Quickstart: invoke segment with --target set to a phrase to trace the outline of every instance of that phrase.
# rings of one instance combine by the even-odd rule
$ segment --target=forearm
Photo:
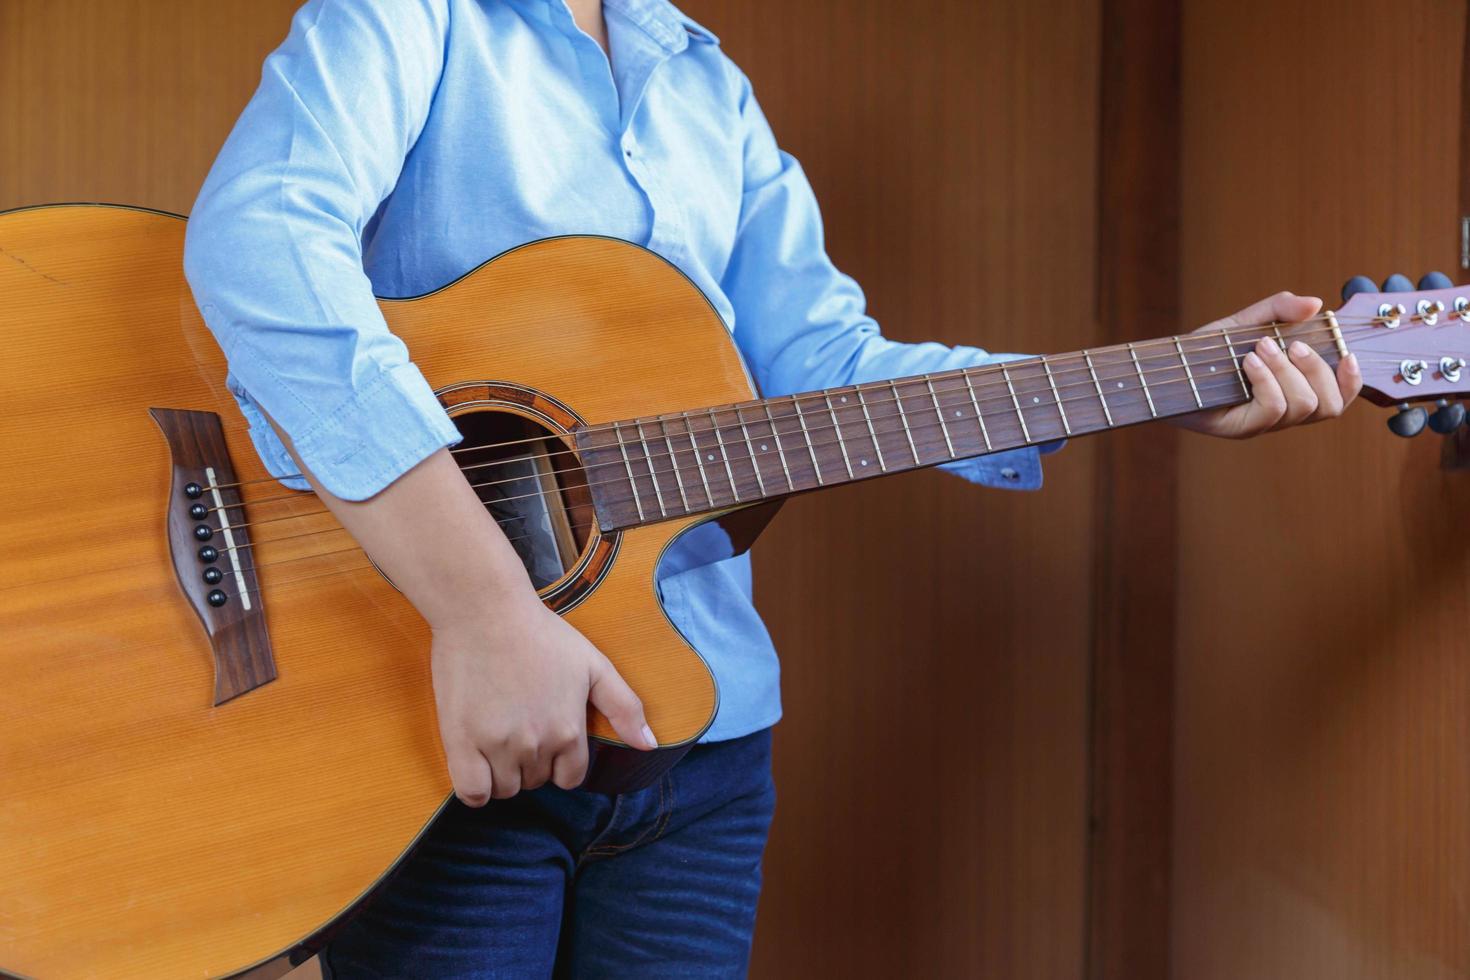
[[[493,614],[493,610],[538,601],[521,561],[489,511],[473,491],[448,450],[441,448],[375,495],[363,501],[346,501],[328,492],[305,466],[302,470],[325,505],[434,629],[442,629]],[[295,458],[295,448],[286,440],[287,448]]]

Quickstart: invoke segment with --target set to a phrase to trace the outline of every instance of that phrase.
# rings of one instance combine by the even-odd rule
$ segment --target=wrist
[[[431,610],[419,609],[434,634],[470,630],[503,629],[506,624],[523,621],[544,613],[545,608],[528,579],[521,577],[467,595],[455,597],[441,597]]]

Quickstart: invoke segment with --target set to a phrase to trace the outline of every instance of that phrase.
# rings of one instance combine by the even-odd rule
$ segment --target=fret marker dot
[[[1212,373],[1215,373],[1217,371],[1217,367],[1215,365],[1211,365],[1208,370]]]
[[[715,458],[714,454],[708,454],[706,459],[712,462]]]
[[[861,459],[860,461],[860,465],[863,466],[867,466],[869,462],[865,459]]]
[[[1124,388],[1124,382],[1120,381],[1119,380],[1116,384],[1117,388],[1121,389]]]
[[[955,417],[961,417],[963,413],[961,412],[963,411],[956,410],[954,413]]]
[[[761,444],[760,446],[760,450],[764,452],[765,450],[766,452],[768,448],[767,444]]]
[[[1039,396],[1034,396],[1033,399],[1033,403],[1038,405],[1040,400]]]

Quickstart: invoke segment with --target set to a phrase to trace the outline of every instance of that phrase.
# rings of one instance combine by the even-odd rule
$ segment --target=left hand
[[[1243,404],[1198,412],[1173,419],[1178,426],[1214,436],[1240,439],[1283,428],[1339,416],[1357,396],[1364,382],[1356,358],[1351,354],[1342,359],[1335,374],[1318,353],[1299,341],[1290,343],[1285,354],[1273,340],[1263,339],[1242,360],[1242,367],[1252,386],[1252,400]],[[1315,316],[1322,306],[1321,299],[1282,292],[1249,306],[1229,317],[1201,328],[1198,332],[1273,322],[1297,323]]]

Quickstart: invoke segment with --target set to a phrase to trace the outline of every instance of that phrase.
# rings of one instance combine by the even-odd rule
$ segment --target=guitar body
[[[5,526],[0,569],[0,971],[43,978],[278,974],[319,945],[323,931],[365,897],[403,857],[449,796],[430,687],[427,627],[315,500],[266,480],[225,380],[226,363],[198,314],[182,274],[183,220],[119,207],[58,206],[0,214],[0,510]],[[506,252],[451,286],[417,299],[383,301],[388,320],[459,421],[466,411],[516,426],[570,427],[751,398],[753,388],[723,324],[701,293],[674,268],[641,248],[608,239],[564,237]],[[657,594],[661,558],[707,515],[608,533],[579,529],[563,579],[541,590],[547,601],[604,651],[643,699],[662,750],[647,755],[622,746],[602,717],[591,717],[595,787],[645,785],[675,761],[713,720],[718,695],[708,669],[663,614]],[[252,534],[240,569],[221,559],[225,585],[249,577],[250,610],[236,593],[215,610],[198,578],[182,480],[206,464],[240,483],[234,542]]]

